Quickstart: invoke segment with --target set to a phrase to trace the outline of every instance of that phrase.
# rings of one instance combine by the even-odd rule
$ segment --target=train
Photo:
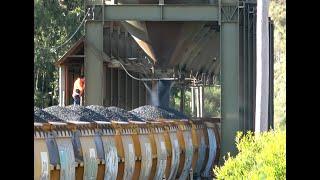
[[[104,121],[66,121],[62,122],[52,121],[42,122],[34,121],[34,179],[41,180],[47,179],[54,180],[83,180],[95,179],[102,180],[126,180],[130,179],[139,180],[150,179],[148,180],[173,179],[205,179],[213,177],[212,167],[218,163],[220,151],[220,136],[219,123],[206,121],[197,119],[155,119],[144,121],[118,121],[112,120],[108,122]]]

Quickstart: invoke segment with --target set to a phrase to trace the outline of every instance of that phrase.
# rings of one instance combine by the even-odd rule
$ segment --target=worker
[[[80,97],[84,96],[83,95],[83,94],[85,87],[85,79],[83,75],[79,76],[81,77],[78,77],[74,83],[73,89],[73,93],[72,96],[74,100],[74,105],[80,105]]]
[[[74,94],[73,93],[74,105],[80,105],[81,98],[80,97],[80,90],[78,89],[77,88]]]

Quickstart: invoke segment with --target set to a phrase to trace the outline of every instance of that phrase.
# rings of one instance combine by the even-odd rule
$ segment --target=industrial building
[[[213,164],[217,164],[227,152],[236,153],[234,142],[236,132],[254,130],[255,116],[254,118],[256,75],[256,0],[250,0],[239,1],[233,0],[174,0],[170,1],[158,0],[86,0],[87,18],[85,24],[85,35],[74,44],[65,55],[58,60],[56,64],[59,68],[59,105],[63,107],[72,104],[72,88],[74,80],[83,73],[86,79],[86,88],[84,98],[82,102],[82,106],[98,105],[106,107],[111,106],[119,107],[129,111],[144,105],[153,104],[152,96],[157,96],[159,106],[168,108],[171,85],[177,85],[190,88],[200,96],[192,101],[197,106],[201,107],[203,100],[203,87],[213,85],[218,77],[221,82],[221,118],[204,117],[199,113],[187,123],[183,121],[175,122],[159,120],[163,125],[157,125],[153,122],[148,125],[136,123],[124,125],[104,124],[93,125],[86,124],[68,125],[66,137],[72,137],[70,127],[86,131],[81,136],[95,136],[94,129],[99,128],[103,133],[102,138],[108,134],[104,129],[113,129],[115,141],[121,139],[122,144],[111,145],[117,149],[118,157],[124,157],[123,161],[124,165],[119,161],[119,167],[115,179],[138,179],[149,178],[160,179],[165,178],[169,179],[212,178],[211,169]],[[163,172],[148,170],[152,174],[141,176],[147,171],[145,165],[140,162],[143,155],[141,142],[145,141],[133,135],[130,141],[123,137],[135,133],[146,136],[154,133],[149,143],[153,144],[158,153],[162,152],[162,143],[166,143],[167,157],[165,152],[167,166],[163,167]],[[269,126],[273,127],[273,23],[269,18],[269,66]],[[173,167],[174,139],[178,139],[178,144],[186,151],[181,151],[179,168],[176,172],[179,176],[170,171],[169,167]],[[140,156],[136,157],[134,166],[127,172],[130,158],[130,144],[134,144],[135,152],[140,152]],[[101,179],[107,174],[108,169],[104,166],[97,165],[94,178]],[[211,159],[212,163],[197,168],[201,158]],[[203,145],[207,152],[206,157],[200,157],[201,141],[207,141]],[[152,168],[159,167],[161,163],[159,153]],[[188,145],[192,147],[189,153],[194,159],[187,160],[186,154]],[[56,131],[60,131],[56,123],[51,123],[50,127]],[[177,137],[171,137],[171,129],[177,129]],[[37,126],[37,131],[44,131]],[[149,93],[156,91],[156,95]],[[163,133],[169,134],[159,137]],[[81,140],[82,144],[88,140]],[[193,141],[187,141],[188,137]],[[196,170],[196,174],[191,173]]]

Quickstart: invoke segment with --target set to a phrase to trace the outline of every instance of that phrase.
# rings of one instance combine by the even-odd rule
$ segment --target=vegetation
[[[215,86],[204,87],[203,98],[204,98],[203,111],[203,116],[206,117],[220,117],[220,113],[221,109],[220,105],[221,95],[221,90],[220,85],[213,85]],[[178,88],[173,88],[171,92],[171,96],[170,103],[171,107],[178,110],[180,109],[180,102],[181,96],[180,89]],[[185,92],[185,106],[184,113],[187,115],[192,116],[191,103],[191,99],[192,95],[191,93],[191,89],[187,89]],[[195,110],[196,112],[196,106],[195,108],[194,106]],[[194,116],[196,115],[194,111]]]
[[[265,132],[254,136],[252,132],[249,132],[245,135],[239,132],[236,138],[236,142],[237,148],[239,152],[236,157],[231,157],[229,153],[222,167],[215,167],[214,171],[218,179],[250,179],[254,180],[259,179],[274,179],[281,180],[286,179],[286,131],[278,129],[279,130],[273,131]]]
[[[220,111],[221,113],[221,104],[220,106],[221,98],[221,89],[220,85],[215,85],[217,86],[205,87],[204,90],[204,116],[207,117],[219,117],[221,116]]]
[[[83,4],[83,0],[34,0],[34,42],[35,46],[34,53],[34,95],[35,105],[41,107],[41,106],[45,107],[53,104],[57,104],[58,98],[58,70],[53,63],[67,51],[71,44],[80,38],[83,33],[83,28],[81,28],[69,42],[58,48],[54,48],[56,47],[66,42],[66,41],[75,31],[84,17]]]

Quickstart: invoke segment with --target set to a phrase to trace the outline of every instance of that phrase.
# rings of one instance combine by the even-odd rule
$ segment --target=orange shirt
[[[80,96],[82,96],[85,86],[84,80],[81,80],[80,78],[76,78],[78,79],[74,82],[73,91],[72,97],[73,95],[73,98],[76,94],[76,89],[79,89],[80,91]]]

